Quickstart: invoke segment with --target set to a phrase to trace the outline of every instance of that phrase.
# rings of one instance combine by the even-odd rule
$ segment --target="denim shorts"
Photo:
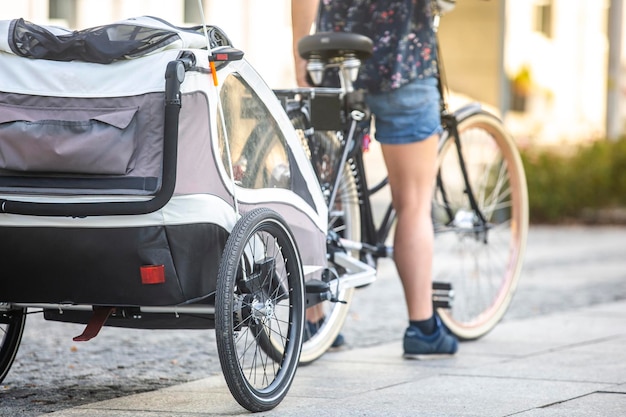
[[[437,87],[437,80],[433,77],[422,79],[417,79],[395,90],[374,94],[368,93],[365,100],[374,115],[375,129],[375,137],[381,144],[405,144],[422,141],[435,134],[441,134],[443,130],[441,125],[440,114],[440,96]]]

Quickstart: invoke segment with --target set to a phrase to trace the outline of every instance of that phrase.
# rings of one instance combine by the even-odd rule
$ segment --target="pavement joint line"
[[[550,407],[568,402],[586,397],[592,395],[597,392],[593,391],[595,392],[591,392],[587,393],[567,399],[560,400],[552,403],[541,406],[535,408],[546,409]]]
[[[622,383],[617,383],[604,381],[586,380],[558,379],[560,378],[543,378],[533,377],[515,376],[491,375],[459,373],[440,373],[434,376],[459,377],[471,378],[494,379],[525,381],[533,381],[554,382],[578,384],[596,384],[619,385]]]
[[[550,347],[542,350],[505,358],[501,361],[493,362],[498,364],[503,363],[508,363],[524,359],[536,357],[544,355],[561,351],[568,350],[580,347],[592,345],[621,338],[625,336],[625,334],[619,333],[619,334],[603,337],[601,338],[584,341],[561,345],[560,346]]]
[[[564,345],[560,347],[554,347],[546,349],[546,353],[551,353],[556,351],[567,350],[572,348],[576,348],[586,346],[588,346],[613,340],[623,338],[626,334],[622,333],[618,333],[613,335],[603,337],[596,339],[592,339],[573,343]],[[530,354],[534,357],[536,355]]]

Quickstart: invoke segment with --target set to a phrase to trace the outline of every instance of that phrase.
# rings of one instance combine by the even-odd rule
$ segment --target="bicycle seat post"
[[[362,61],[370,57],[372,53],[373,47],[372,40],[359,34],[338,32],[323,32],[305,37],[298,42],[298,51],[301,57],[307,60],[307,70],[314,85],[319,86],[322,82],[326,68],[339,68],[338,75],[343,93],[354,93],[354,86]]]
[[[339,64],[340,69],[339,76],[342,88],[345,92],[350,93],[354,91],[353,83],[355,82],[358,76],[359,70],[361,65],[361,61],[353,54],[348,54],[343,58],[343,62]]]
[[[343,56],[337,57],[325,62],[319,56],[311,55],[307,63],[307,70],[312,82],[316,85],[320,85],[323,80],[325,69],[328,68],[337,67],[341,90],[345,93],[350,93],[354,92],[354,82],[356,81],[361,64],[361,60],[357,58],[354,54],[349,53]]]
[[[319,85],[322,83],[324,74],[325,66],[320,57],[315,55],[311,55],[308,60],[307,65],[307,71],[314,85]]]

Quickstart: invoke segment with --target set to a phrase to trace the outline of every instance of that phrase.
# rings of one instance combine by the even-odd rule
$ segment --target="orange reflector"
[[[146,266],[141,266],[140,269],[142,284],[159,284],[165,282],[165,278],[164,265],[150,265]]]
[[[215,86],[217,87],[219,83],[218,82],[216,67],[214,62],[210,60],[209,64],[211,71],[213,81],[214,85]]]

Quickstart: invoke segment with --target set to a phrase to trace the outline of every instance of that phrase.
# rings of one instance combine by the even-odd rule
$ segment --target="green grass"
[[[584,213],[613,208],[626,208],[626,137],[616,141],[597,140],[591,144],[581,145],[558,150],[545,148],[527,149],[522,151],[522,158],[526,172],[529,194],[530,221],[534,223],[562,223],[582,220]]]

